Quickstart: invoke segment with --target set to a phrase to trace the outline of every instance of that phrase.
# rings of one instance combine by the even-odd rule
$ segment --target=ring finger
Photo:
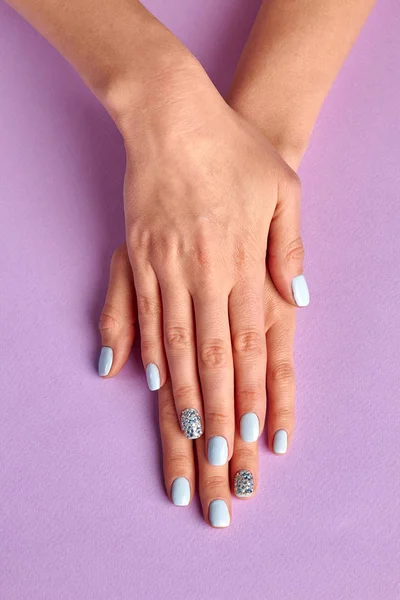
[[[245,443],[237,431],[235,438],[235,446],[233,455],[230,464],[230,474],[232,491],[237,498],[242,499],[249,499],[254,496],[257,488],[258,478],[258,442],[251,444]]]
[[[171,285],[161,279],[161,288],[163,308],[164,336],[164,342],[168,363],[168,367],[171,378],[176,409],[181,429],[184,435],[189,439],[195,439],[201,436],[203,432],[203,411],[201,393],[197,368],[194,323],[192,303],[190,294],[183,286]]]
[[[200,379],[204,406],[207,456],[211,466],[222,466],[226,464],[232,455],[235,424],[234,405],[234,389],[232,351],[228,314],[228,297],[220,290],[215,290],[211,292],[204,292],[193,296],[196,326],[197,351]]]
[[[161,388],[158,395],[159,399],[159,421],[163,453],[163,467],[165,484],[168,496],[176,506],[187,506],[190,502],[195,490],[195,468],[193,447],[193,443],[180,434],[179,427],[176,417],[175,407],[171,382],[168,380],[165,385]]]

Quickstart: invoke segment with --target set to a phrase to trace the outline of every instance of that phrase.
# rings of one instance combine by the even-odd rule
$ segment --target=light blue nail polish
[[[308,286],[304,275],[299,275],[292,280],[292,290],[294,299],[297,306],[302,307],[308,306],[310,300],[310,296]]]
[[[216,499],[211,502],[209,506],[209,519],[212,526],[218,528],[224,528],[230,526],[230,515],[228,507],[225,501],[220,499]]]
[[[274,453],[279,454],[284,454],[287,452],[288,442],[288,435],[286,431],[284,430],[277,430],[274,436],[273,443],[273,449]]]
[[[146,367],[146,377],[148,386],[151,391],[156,391],[160,389],[160,375],[158,367],[154,364],[153,363],[149,363]]]
[[[215,436],[209,439],[208,446],[208,460],[211,465],[216,466],[222,466],[226,464],[228,457],[228,446],[227,442],[225,438],[221,436]]]
[[[190,485],[188,480],[184,477],[177,477],[173,482],[171,490],[171,496],[173,504],[180,507],[189,505],[190,501]]]
[[[102,347],[99,358],[98,367],[98,374],[103,377],[108,375],[111,369],[113,361],[113,351],[111,347]]]
[[[258,440],[260,427],[259,424],[259,419],[255,413],[246,413],[241,417],[240,424],[240,435],[243,441],[248,442],[254,442]]]

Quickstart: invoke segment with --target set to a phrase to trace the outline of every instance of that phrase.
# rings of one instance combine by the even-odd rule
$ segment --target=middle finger
[[[206,445],[208,460],[212,466],[220,466],[225,465],[232,455],[235,423],[234,408],[234,385],[232,352],[228,312],[228,296],[216,289],[211,291],[203,291],[193,295],[196,327],[198,365],[202,391],[205,417]]]

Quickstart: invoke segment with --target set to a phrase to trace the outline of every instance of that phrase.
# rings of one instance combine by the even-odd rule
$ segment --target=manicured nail
[[[234,481],[234,492],[237,498],[248,498],[253,494],[254,490],[254,480],[251,471],[243,469],[238,471],[235,476]]]
[[[113,361],[113,351],[111,347],[102,347],[99,358],[98,365],[98,374],[103,377],[108,375],[111,369]]]
[[[248,442],[254,442],[258,440],[259,434],[259,419],[255,413],[246,413],[241,417],[240,424],[240,435],[243,441]]]
[[[190,501],[190,485],[188,480],[184,477],[177,477],[173,482],[171,490],[171,495],[172,501],[175,506],[185,506],[189,505]]]
[[[284,454],[287,452],[288,440],[288,435],[286,431],[284,430],[277,430],[274,436],[273,443],[273,449],[274,453],[279,454]]]
[[[212,501],[209,506],[209,519],[212,526],[218,528],[224,528],[230,526],[230,515],[228,507],[225,501],[220,499]]]
[[[198,439],[203,434],[201,420],[199,412],[195,409],[189,408],[182,411],[181,416],[181,429],[184,434],[186,438],[191,440]]]
[[[156,391],[160,389],[160,375],[158,367],[154,364],[153,363],[149,363],[146,367],[146,377],[148,386],[151,391]]]
[[[308,286],[304,275],[300,275],[295,277],[292,281],[292,290],[294,299],[297,306],[302,307],[308,306],[310,300],[310,296]]]
[[[221,436],[215,436],[210,439],[208,445],[208,460],[211,465],[216,466],[222,466],[226,464],[228,457],[228,447],[227,442],[225,438]]]

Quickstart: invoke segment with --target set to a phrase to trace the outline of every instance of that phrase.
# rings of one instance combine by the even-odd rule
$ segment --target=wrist
[[[83,78],[109,113],[124,137],[131,134],[132,125],[138,130],[156,106],[163,104],[162,100],[171,97],[175,89],[180,92],[181,81],[192,78],[194,73],[200,71],[201,67],[197,60],[175,36],[139,3],[131,3],[131,13],[125,15],[125,25],[118,31],[119,37],[114,33],[107,38],[107,60],[99,60],[89,72],[89,76]]]
[[[164,155],[174,151],[181,152],[184,145],[192,143],[192,134],[198,134],[197,141],[206,129],[205,123],[211,123],[213,118],[218,121],[218,114],[226,108],[226,104],[195,57],[179,42],[169,52],[153,57],[153,63],[142,80],[128,77],[122,83],[115,86],[109,94],[108,110],[122,135],[128,155],[134,156],[136,161],[147,160],[149,155],[156,157],[160,153]]]
[[[252,94],[250,89],[243,90],[235,86],[228,95],[228,102],[231,107],[248,121],[258,128],[268,139],[285,161],[292,169],[297,170],[308,145],[312,127],[308,122],[307,117],[293,114],[283,106],[274,106],[274,100],[268,103],[268,99]]]
[[[124,138],[130,134],[133,127],[141,129],[148,118],[161,104],[173,95],[174,91],[185,77],[189,78],[189,74],[194,68],[195,58],[177,41],[176,45],[172,42],[166,51],[162,51],[156,44],[147,55],[145,64],[140,68],[136,65],[132,65],[132,69],[116,76],[110,83],[105,94],[103,94],[102,102],[116,124]]]

